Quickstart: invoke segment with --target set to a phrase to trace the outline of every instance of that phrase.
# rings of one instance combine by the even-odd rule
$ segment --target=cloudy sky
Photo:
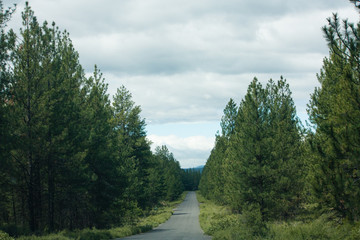
[[[142,117],[146,118],[148,138],[153,142],[153,147],[166,144],[183,167],[193,167],[205,164],[213,145],[216,131],[220,129],[219,123],[225,106],[231,97],[238,103],[243,98],[249,83],[256,76],[263,84],[271,78],[277,80],[282,74],[290,84],[299,117],[304,121],[307,119],[306,108],[310,95],[318,84],[316,76],[322,65],[323,58],[329,54],[321,29],[334,11],[342,17],[356,23],[359,19],[359,14],[347,0],[271,0],[265,1],[243,0],[69,0],[30,0],[30,4],[40,22],[46,20],[50,22],[55,21],[60,28],[68,31],[76,49],[80,55],[80,60],[86,72],[91,73],[95,64],[101,69],[109,86],[109,94],[114,94],[119,86],[123,85],[130,90],[136,103],[142,107]],[[21,12],[24,8],[25,1],[19,0],[3,0],[5,8],[17,3],[17,11],[9,25],[17,30],[21,22]]]

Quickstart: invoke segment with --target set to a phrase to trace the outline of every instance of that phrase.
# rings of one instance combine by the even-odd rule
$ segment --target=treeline
[[[183,169],[182,172],[182,180],[184,187],[185,190],[188,191],[194,191],[198,190],[199,183],[201,178],[201,170],[203,169],[195,168],[191,168],[187,169]]]
[[[221,121],[222,132],[216,136],[216,142],[205,166],[200,185],[202,195],[219,203],[230,206],[233,211],[241,214],[248,227],[254,230],[254,235],[263,235],[266,231],[266,222],[293,219],[306,210],[304,205],[318,213],[331,213],[332,219],[343,220],[352,223],[359,220],[360,214],[360,76],[360,24],[356,25],[349,23],[345,20],[342,24],[336,13],[323,29],[329,48],[330,56],[325,58],[318,79],[320,86],[311,94],[308,109],[310,122],[307,128],[303,127],[298,118],[289,86],[283,78],[276,82],[271,80],[264,86],[255,78],[249,85],[246,95],[238,105],[231,99],[226,106]]]
[[[182,171],[179,164],[165,146],[157,148],[154,154],[150,149],[150,142],[146,139],[145,120],[140,117],[141,108],[134,103],[131,93],[123,86],[118,89],[111,102],[107,90],[107,86],[99,69],[95,66],[92,76],[86,77],[83,69],[79,62],[79,57],[66,31],[60,31],[56,25],[45,22],[40,25],[28,4],[22,14],[23,24],[18,36],[11,30],[5,30],[6,24],[10,19],[13,9],[5,11],[0,0],[0,79],[0,213],[0,228],[8,228],[29,229],[34,232],[91,227],[102,228],[131,223],[146,211],[163,201],[176,199],[183,192]]]

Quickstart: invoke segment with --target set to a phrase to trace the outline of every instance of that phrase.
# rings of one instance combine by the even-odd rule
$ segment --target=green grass
[[[200,213],[199,217],[200,225],[203,230],[205,234],[213,236],[213,240],[220,239],[242,239],[240,238],[234,238],[239,236],[241,228],[240,225],[241,220],[240,215],[232,213],[228,207],[215,204],[214,202],[206,199],[198,192],[196,192],[198,200],[200,204]],[[244,236],[246,235],[248,237],[249,234],[240,233]],[[243,239],[249,239],[245,238]]]
[[[318,218],[308,222],[296,222],[298,221],[275,223],[269,223],[269,239],[282,240],[292,239],[297,240],[310,240],[314,239],[329,240],[351,240],[360,239],[360,227],[359,223],[355,224],[345,223],[340,224],[330,219],[326,215],[322,215],[322,216]]]
[[[131,225],[120,227],[108,229],[84,229],[80,230],[72,231],[65,230],[60,232],[42,236],[22,236],[16,239],[19,240],[100,240],[120,238],[149,231],[166,221],[170,218],[173,213],[174,208],[183,201],[187,193],[188,192],[184,192],[178,200],[170,202],[163,202],[161,207],[152,210],[148,213],[146,217],[140,218],[136,225]],[[5,233],[0,231],[0,240],[14,240],[10,237]]]
[[[224,224],[227,220],[232,218],[237,215],[231,213],[229,209],[223,206],[216,205],[214,202],[207,200],[197,191],[196,193],[198,201],[199,201],[200,205],[200,213],[199,217],[200,225],[204,232],[209,235],[213,235],[221,226],[224,221]]]
[[[255,211],[249,211],[241,215],[233,213],[225,206],[220,206],[209,200],[204,199],[197,191],[197,197],[200,204],[200,225],[205,233],[212,236],[214,240],[218,239],[229,240],[245,239],[284,240],[311,240],[315,239],[324,240],[351,240],[360,239],[360,222],[354,223],[350,223],[342,222],[330,215],[324,214],[320,216],[310,213],[306,213],[302,216],[298,216],[298,220],[294,220],[286,222],[271,222],[261,225],[256,220],[257,215]]]

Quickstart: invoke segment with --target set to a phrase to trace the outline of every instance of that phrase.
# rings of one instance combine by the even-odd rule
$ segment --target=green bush
[[[259,239],[266,234],[266,226],[263,222],[259,207],[255,205],[251,205],[247,207],[244,211],[242,215],[233,213],[225,206],[220,206],[209,200],[204,199],[197,191],[197,196],[201,203],[200,208],[200,224],[203,230],[207,234],[212,235],[214,240],[219,239],[225,240],[240,239]]]
[[[219,231],[221,231],[231,227],[239,226],[239,218],[237,215],[233,214],[229,215],[225,215],[217,214],[218,215],[214,215],[211,222],[211,225],[208,231],[207,230],[208,234],[213,234]]]
[[[348,240],[356,240],[360,239],[360,222],[359,222],[354,226],[352,226],[350,231],[349,232]]]
[[[51,235],[41,236],[34,236],[36,235],[30,236],[23,236],[19,238],[16,239],[19,240],[71,240],[74,238],[69,238],[59,234],[49,234]]]
[[[14,240],[14,238],[10,237],[9,234],[4,232],[0,230],[0,240]]]
[[[259,239],[252,235],[251,231],[241,226],[238,226],[234,227],[230,227],[224,230],[219,231],[214,234],[213,236],[213,240],[248,240]]]
[[[31,232],[29,228],[27,227],[23,227],[17,226],[14,224],[5,224],[0,226],[0,231],[6,232],[7,233],[11,236],[16,237],[23,235],[30,235]]]
[[[333,240],[356,240],[360,239],[360,222],[353,223],[349,222],[345,222],[341,219],[332,214],[327,214],[319,215],[312,212],[313,207],[311,207],[295,220],[284,222],[263,222],[261,213],[258,205],[250,205],[245,208],[241,214],[236,214],[232,213],[224,206],[220,206],[209,200],[204,199],[198,192],[198,199],[201,199],[200,210],[200,224],[206,234],[212,235],[214,240],[256,240],[260,239],[269,240]]]
[[[296,240],[310,240],[314,239],[325,240],[336,240],[340,239],[345,240],[353,240],[360,239],[360,223],[354,224],[350,223],[346,223],[340,224],[328,218],[328,215],[324,215],[319,218],[315,220],[308,222],[275,223],[269,224],[270,232],[270,239],[281,240],[293,239]]]
[[[240,217],[244,228],[248,229],[252,236],[265,236],[267,232],[266,224],[263,220],[263,219],[259,204],[251,204],[253,205],[246,206],[242,214]]]
[[[112,236],[108,230],[90,229],[85,229],[81,231],[80,232],[78,239],[79,240],[96,240],[111,239],[112,237]]]

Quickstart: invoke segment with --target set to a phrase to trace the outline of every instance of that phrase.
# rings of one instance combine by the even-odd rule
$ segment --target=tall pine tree
[[[11,121],[8,114],[9,109],[13,103],[13,95],[10,90],[13,79],[13,72],[9,64],[11,59],[11,53],[13,52],[15,44],[15,36],[13,31],[5,31],[6,24],[9,21],[14,9],[4,10],[2,1],[0,0],[0,166],[1,164],[0,173],[0,212],[4,213],[0,217],[0,222],[3,221],[12,222],[16,224],[17,220],[14,212],[16,212],[15,202],[14,184],[11,180],[10,170],[14,167],[10,156],[11,142],[11,133],[9,127],[8,127]],[[11,209],[11,202],[13,206],[11,215],[9,209]]]
[[[240,104],[236,120],[234,134],[231,134],[223,165],[225,173],[225,194],[226,200],[235,211],[243,212],[252,211],[259,212],[263,221],[286,218],[292,215],[299,206],[303,184],[299,179],[302,175],[303,167],[300,151],[301,141],[301,130],[299,121],[297,117],[289,86],[282,77],[277,83],[271,80],[264,88],[256,78],[250,84],[246,95]]]
[[[225,197],[225,192],[224,185],[227,179],[227,167],[225,161],[230,139],[235,132],[235,123],[237,115],[237,107],[235,102],[231,99],[230,99],[224,110],[224,114],[221,120],[220,125],[222,129],[221,135],[217,134],[215,141],[215,145],[211,152],[206,164],[200,183],[200,189],[202,194],[208,198],[213,199],[218,202],[222,203],[226,202]]]
[[[311,96],[308,112],[315,131],[312,142],[314,156],[313,167],[313,187],[315,195],[322,206],[330,209],[334,209],[340,216],[348,218],[350,220],[358,220],[360,215],[360,206],[358,200],[360,196],[359,186],[360,182],[359,158],[360,152],[360,126],[359,122],[360,116],[360,57],[360,49],[359,45],[360,33],[360,25],[353,25],[344,20],[342,28],[338,17],[335,13],[333,17],[328,19],[328,25],[323,28],[330,50],[330,56],[324,59],[323,67],[318,77],[319,82],[321,86],[317,88]]]

